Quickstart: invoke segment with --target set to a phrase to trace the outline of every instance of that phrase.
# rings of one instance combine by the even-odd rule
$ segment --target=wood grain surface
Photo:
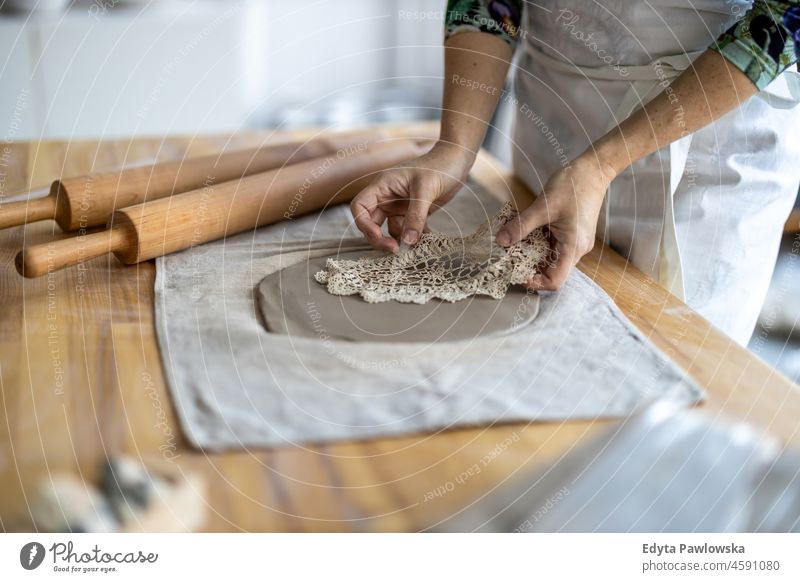
[[[172,461],[179,471],[193,471],[205,478],[208,493],[206,531],[400,531],[424,529],[476,502],[502,484],[566,452],[609,423],[597,421],[493,426],[362,442],[211,454],[190,449],[182,438],[164,376],[155,335],[153,305],[154,262],[126,267],[110,256],[33,280],[22,279],[13,266],[14,255],[25,245],[47,242],[63,236],[52,221],[0,231],[0,494],[0,528],[7,531],[32,529],[29,511],[33,482],[55,472],[69,472],[89,481],[96,479],[102,459],[114,453],[139,458],[157,456]],[[581,263],[579,267],[607,291],[636,326],[708,390],[708,401],[701,406],[710,416],[748,422],[781,438],[788,445],[799,450],[800,389],[752,354],[732,342],[610,250],[599,245]],[[262,144],[266,134],[242,134],[230,139],[226,136],[137,140],[16,143],[9,146],[2,195],[43,186],[62,175],[76,175],[143,161],[212,153],[229,144],[244,147]],[[482,154],[472,176],[500,197],[528,195],[496,161]],[[482,465],[480,460],[504,442],[503,452]],[[481,470],[460,479],[477,462]],[[302,132],[284,137],[305,138]]]

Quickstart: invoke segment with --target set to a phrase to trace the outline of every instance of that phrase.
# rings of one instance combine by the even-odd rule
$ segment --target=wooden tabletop
[[[66,472],[92,482],[107,455],[123,454],[136,458],[162,457],[169,450],[177,470],[199,474],[206,482],[207,531],[404,531],[428,528],[442,517],[455,514],[506,481],[564,453],[603,427],[606,422],[574,422],[507,425],[306,448],[285,448],[209,454],[189,448],[181,436],[161,364],[155,332],[153,302],[154,262],[127,267],[112,258],[95,259],[83,269],[73,268],[33,280],[24,280],[14,270],[13,257],[24,245],[44,242],[60,235],[54,221],[0,231],[0,419],[4,422],[0,439],[0,527],[5,530],[31,530],[29,509],[33,484],[40,476]],[[608,248],[599,245],[580,264],[580,269],[595,280],[614,300],[635,325],[708,390],[708,400],[700,407],[713,417],[745,421],[778,437],[790,447],[800,449],[800,388],[746,350],[731,341]],[[41,187],[58,177],[117,167],[123,164],[211,153],[231,145],[246,146],[262,143],[266,134],[250,134],[222,137],[19,143],[3,146],[1,194]],[[474,168],[472,177],[499,196],[528,196],[500,164],[483,154]],[[500,443],[511,443],[476,475],[455,480]]]

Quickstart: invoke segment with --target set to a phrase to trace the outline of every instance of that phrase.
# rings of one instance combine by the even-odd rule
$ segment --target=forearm
[[[663,92],[646,105],[594,143],[581,157],[594,161],[607,176],[613,177],[635,162],[686,135],[699,130],[737,107],[759,90],[749,78],[717,52],[708,50],[701,56]]]
[[[436,147],[456,151],[459,157],[472,161],[481,145],[501,95],[512,56],[512,48],[497,36],[481,32],[466,32],[452,36],[445,43],[445,74],[440,139]]]
[[[586,155],[600,162],[604,170],[614,175],[637,160],[671,143],[684,135],[695,132],[737,107],[757,91],[764,88],[784,71],[797,62],[800,52],[800,0],[755,0],[747,13],[719,37],[708,50],[661,95],[596,143]]]

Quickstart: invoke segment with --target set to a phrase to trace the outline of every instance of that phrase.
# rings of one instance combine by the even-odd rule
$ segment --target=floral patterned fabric
[[[755,0],[752,7],[743,18],[721,36],[710,48],[718,52],[747,75],[758,88],[762,89],[800,58],[800,1],[776,0]],[[514,47],[519,39],[522,10],[522,0],[449,0],[447,5],[446,28],[446,38],[463,31],[480,31],[497,35]]]
[[[463,31],[475,31],[486,32],[500,36],[514,48],[516,44],[519,34],[522,11],[522,0],[449,0],[447,5],[446,26],[446,38]]]
[[[794,1],[764,0],[756,0],[751,8],[740,21],[723,34],[711,48],[719,52],[747,75],[760,90],[767,85],[782,72],[797,61],[800,54],[800,2]]]

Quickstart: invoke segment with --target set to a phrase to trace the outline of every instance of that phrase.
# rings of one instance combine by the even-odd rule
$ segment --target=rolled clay
[[[507,334],[527,325],[536,317],[539,307],[539,297],[518,286],[510,288],[505,297],[499,300],[484,296],[476,296],[454,303],[434,300],[424,304],[400,303],[393,301],[381,303],[366,303],[359,295],[337,296],[328,293],[325,286],[314,281],[314,274],[325,267],[327,256],[303,261],[268,275],[257,285],[256,296],[263,322],[268,331],[300,338],[331,339],[365,342],[432,342],[467,340],[486,336]],[[369,253],[363,251],[330,255],[338,259],[356,259]]]

